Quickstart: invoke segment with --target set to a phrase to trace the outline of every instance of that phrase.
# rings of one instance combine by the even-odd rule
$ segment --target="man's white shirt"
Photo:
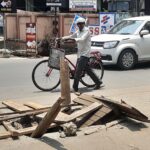
[[[71,38],[75,39],[75,40],[77,43],[78,50],[77,55],[78,58],[82,57],[80,56],[90,57],[91,45],[91,35],[89,30],[88,27],[85,27],[81,30],[83,31],[78,30],[74,33],[71,35],[62,37],[62,39],[66,39]]]

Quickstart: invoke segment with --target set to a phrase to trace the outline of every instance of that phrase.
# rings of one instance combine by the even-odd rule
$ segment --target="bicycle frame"
[[[68,63],[69,61],[69,63],[74,69],[75,71],[76,67],[67,57],[65,57],[65,61],[66,59]],[[70,67],[70,69],[71,69],[71,68]]]
[[[68,60],[70,59],[65,56],[65,60],[67,60],[67,61],[71,67],[69,67],[70,71],[70,72],[72,76],[71,79],[73,77],[76,69],[76,65],[71,62],[71,60]],[[92,56],[92,57],[96,58],[96,61],[101,61],[101,56],[99,51],[95,51],[90,53]],[[52,70],[52,68],[50,68],[48,72],[47,71],[46,76],[49,76]],[[73,68],[73,69],[72,70],[72,68]]]
[[[51,66],[48,59],[40,61],[33,69],[32,74],[32,80],[35,86],[39,89],[45,91],[50,91],[56,88],[60,83],[59,68],[54,67],[54,68],[49,66]],[[91,52],[91,57],[89,63],[89,65],[93,70],[99,78],[100,79],[102,79],[104,72],[103,66],[102,64],[100,52],[96,51],[92,51],[94,52]],[[95,83],[93,83],[92,79],[89,79],[89,75],[85,73],[87,72],[85,71],[83,71],[81,75],[81,77],[80,81],[84,86],[89,87],[94,87],[95,85]],[[65,61],[67,61],[69,66],[69,73],[70,79],[74,79],[76,68],[76,64],[72,62],[69,58],[69,57],[64,56]],[[54,46],[55,49],[59,49],[59,47]]]
[[[99,51],[95,50],[96,51],[93,51],[89,54],[93,57],[96,58],[96,61],[101,61],[102,63],[101,58],[101,53]],[[75,65],[69,60],[70,59],[65,56],[65,61],[66,59],[69,64],[69,66],[70,64],[73,69],[70,68],[71,73],[74,73],[76,69],[76,65]],[[60,45],[60,41],[55,40],[53,48],[58,48],[58,50],[61,46]]]

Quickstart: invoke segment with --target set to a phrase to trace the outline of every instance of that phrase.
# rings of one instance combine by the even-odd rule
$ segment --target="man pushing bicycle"
[[[78,92],[78,87],[81,76],[83,71],[87,71],[85,72],[89,75],[96,85],[95,85],[94,89],[99,89],[101,87],[102,81],[99,79],[98,78],[89,66],[88,64],[90,55],[91,47],[91,37],[89,29],[85,26],[86,19],[85,21],[85,19],[80,17],[80,18],[77,19],[76,24],[78,28],[78,29],[75,33],[71,34],[73,35],[65,36],[59,39],[65,40],[70,39],[74,40],[77,44],[78,51],[77,54],[77,58],[76,69],[74,79],[73,88],[75,92]]]

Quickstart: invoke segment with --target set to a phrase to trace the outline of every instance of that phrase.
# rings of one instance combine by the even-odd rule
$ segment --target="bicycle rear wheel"
[[[39,89],[43,91],[50,91],[56,88],[60,83],[60,71],[56,69],[50,68],[48,65],[48,60],[43,60],[37,64],[33,69],[32,74],[32,80],[35,86]]]
[[[89,65],[92,70],[98,78],[100,80],[102,80],[104,74],[104,70],[102,62],[97,60],[96,58],[92,57],[91,57],[89,61]],[[80,82],[85,86],[90,87],[94,87],[95,85],[94,81],[91,79],[89,75],[85,72],[85,75],[81,78]]]

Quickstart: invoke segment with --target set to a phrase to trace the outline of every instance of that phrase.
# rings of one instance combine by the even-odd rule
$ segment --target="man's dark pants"
[[[74,79],[73,88],[75,91],[78,91],[78,87],[81,76],[83,71],[86,71],[87,75],[88,74],[97,86],[98,84],[99,86],[100,82],[98,78],[95,74],[91,69],[88,64],[89,59],[88,57],[80,56],[82,57],[78,58],[76,66],[76,70]]]

